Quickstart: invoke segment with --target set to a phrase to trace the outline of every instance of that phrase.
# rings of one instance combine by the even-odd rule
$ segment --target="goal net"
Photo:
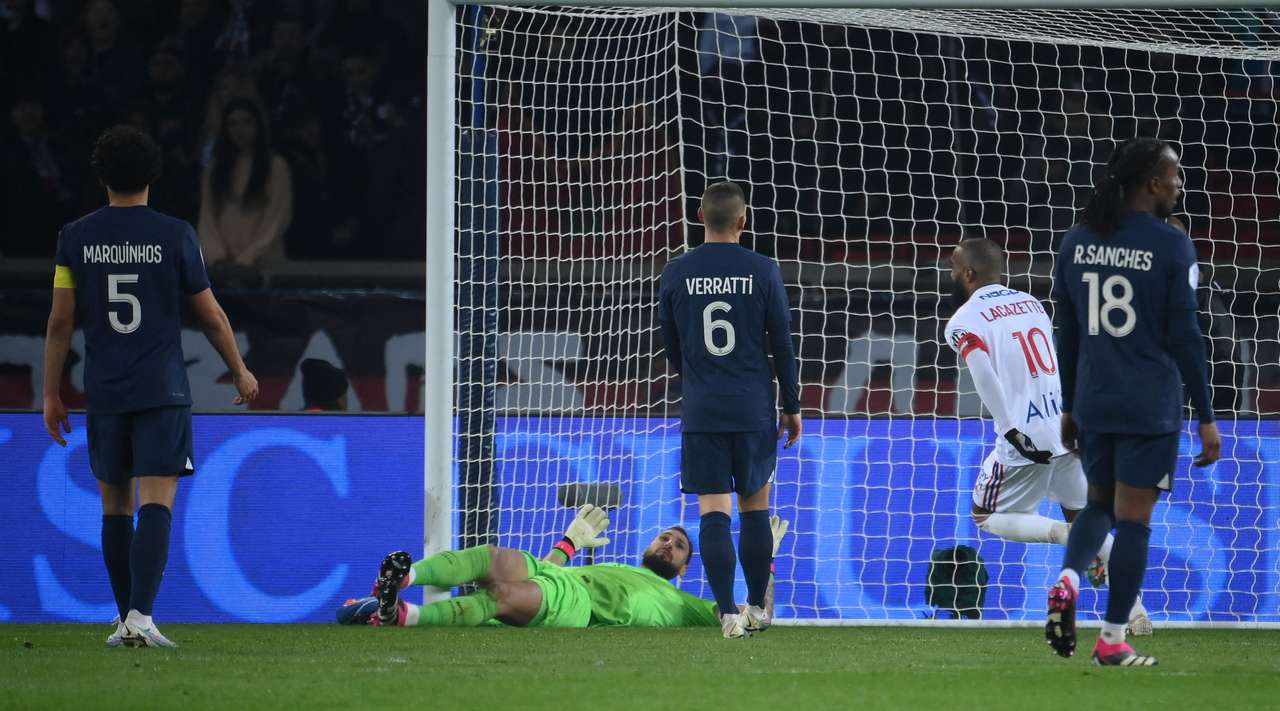
[[[1005,246],[1010,284],[1048,302],[1055,252],[1116,142],[1139,133],[1167,138],[1180,149],[1187,191],[1180,210],[1202,258],[1201,314],[1224,441],[1224,460],[1208,470],[1190,469],[1191,439],[1185,436],[1176,490],[1156,508],[1144,600],[1156,623],[1280,623],[1280,421],[1280,258],[1276,78],[1280,76],[1280,18],[1272,11],[1004,10],[683,10],[464,6],[458,8],[456,215],[457,434],[454,544],[488,542],[541,552],[572,518],[573,485],[600,484],[613,507],[610,540],[595,560],[631,562],[661,528],[682,523],[697,541],[696,502],[679,493],[679,382],[665,365],[655,321],[656,281],[664,263],[703,240],[695,212],[704,186],[726,177],[745,187],[750,208],[745,244],[778,260],[788,286],[801,373],[806,434],[798,448],[782,453],[775,479],[775,509],[792,523],[776,562],[778,616],[803,621],[906,621],[948,616],[925,599],[932,558],[960,545],[976,549],[987,575],[978,608],[985,621],[1037,621],[1063,551],[1054,545],[1007,543],[977,530],[970,516],[972,486],[994,436],[971,383],[939,334],[950,313],[947,256],[961,239],[983,235]],[[697,559],[678,583],[695,594],[710,595]],[[1100,615],[1097,597],[1086,589],[1083,615]]]

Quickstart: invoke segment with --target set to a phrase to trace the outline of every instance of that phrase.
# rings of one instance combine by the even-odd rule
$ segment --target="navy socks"
[[[1083,574],[1097,555],[1114,524],[1114,519],[1110,508],[1091,501],[1079,514],[1071,525],[1064,557],[1063,569],[1074,570],[1077,574]],[[1116,566],[1115,550],[1113,545],[1111,561],[1112,569]]]
[[[720,512],[711,512],[701,516],[699,534],[699,546],[706,575],[721,614],[738,614],[738,609],[734,597],[734,584],[737,562],[730,532],[731,519],[727,514]]]
[[[146,616],[152,615],[152,607],[162,579],[168,556],[172,515],[170,509],[160,504],[145,504],[138,510],[138,525],[133,537],[129,560],[131,572],[131,587],[128,607]]]
[[[1150,528],[1140,523],[1131,521],[1121,521],[1116,524],[1116,533],[1109,563],[1109,582],[1110,588],[1105,617],[1106,622],[1123,625],[1128,622],[1130,612],[1136,601],[1147,569]]]
[[[740,513],[740,533],[738,553],[747,586],[747,603],[759,607],[764,607],[764,600],[771,571],[773,547],[772,533],[767,509]]]
[[[101,542],[103,557],[107,570],[114,598],[122,622],[128,614],[131,594],[131,546],[134,532],[132,515],[104,515],[102,519]]]

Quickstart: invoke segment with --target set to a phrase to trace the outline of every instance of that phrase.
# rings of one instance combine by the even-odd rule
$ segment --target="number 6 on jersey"
[[[715,301],[708,304],[703,311],[703,331],[705,347],[710,354],[717,356],[724,356],[729,354],[734,350],[736,343],[735,331],[731,322],[727,320],[715,318],[716,313],[722,311],[727,313],[732,309],[731,305],[723,301]],[[725,332],[725,342],[723,346],[716,346],[714,335],[717,330]]]

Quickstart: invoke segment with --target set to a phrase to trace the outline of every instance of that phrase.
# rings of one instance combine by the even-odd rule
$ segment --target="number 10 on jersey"
[[[1040,372],[1051,374],[1056,373],[1056,363],[1054,350],[1046,333],[1038,327],[1025,332],[1013,332],[1012,336],[1019,342],[1030,373],[1033,378],[1038,376]]]

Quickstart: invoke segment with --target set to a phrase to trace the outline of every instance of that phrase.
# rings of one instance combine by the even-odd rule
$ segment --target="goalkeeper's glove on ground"
[[[1051,452],[1039,449],[1027,435],[1014,428],[1005,433],[1004,437],[1018,452],[1021,456],[1037,464],[1045,464],[1049,462],[1052,456]]]

